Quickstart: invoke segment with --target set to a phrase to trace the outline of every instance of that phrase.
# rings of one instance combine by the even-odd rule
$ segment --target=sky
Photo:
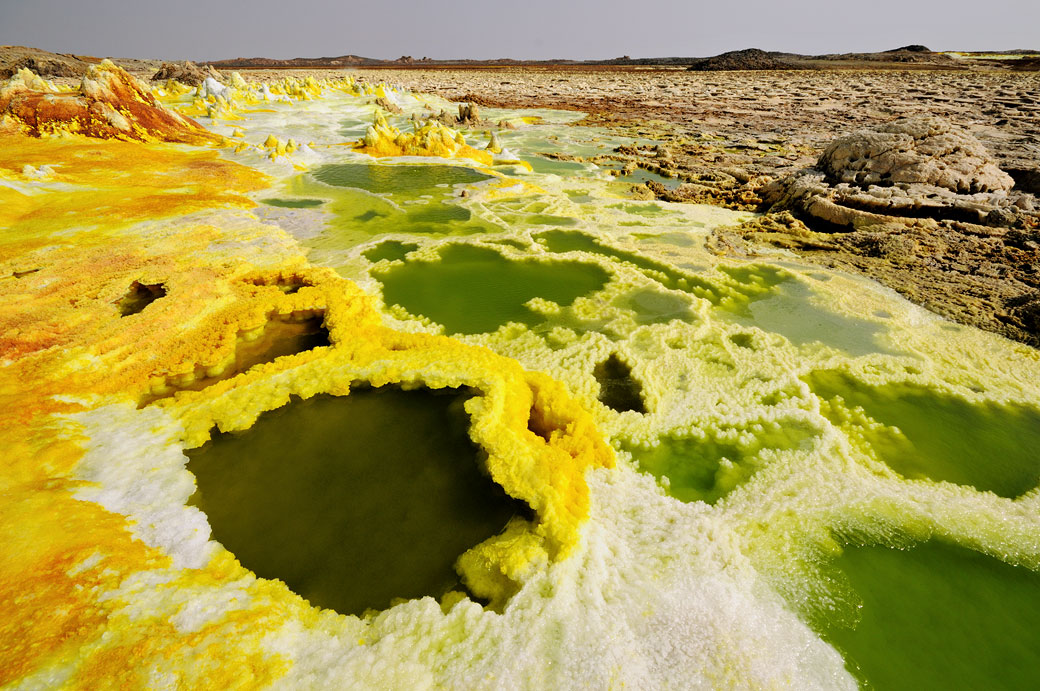
[[[749,47],[809,54],[887,50],[910,44],[923,44],[934,50],[1040,49],[1040,0],[870,0],[864,3],[847,0],[579,0],[525,0],[470,3],[387,0],[247,0],[0,0],[0,45],[25,45],[52,51],[107,57],[210,60],[258,56],[278,58],[354,55],[391,59],[405,55],[434,58],[603,59],[628,55],[632,57],[706,56]]]

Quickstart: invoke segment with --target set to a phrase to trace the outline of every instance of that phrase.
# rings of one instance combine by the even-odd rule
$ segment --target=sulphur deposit
[[[965,587],[994,598],[987,608],[1032,611],[1040,556],[1040,466],[1024,446],[1037,442],[1040,357],[1026,345],[943,320],[867,279],[807,264],[782,249],[753,259],[724,259],[705,248],[711,231],[755,221],[751,212],[631,197],[640,174],[590,162],[606,151],[651,142],[574,124],[578,117],[555,110],[464,109],[434,97],[348,76],[251,81],[237,74],[144,85],[108,62],[67,88],[22,71],[0,88],[0,437],[6,453],[0,468],[0,682],[10,688],[309,688],[350,684],[368,688],[854,688],[863,681],[884,685],[884,670],[944,669],[984,679],[999,667],[1000,626],[955,589],[908,595],[896,585],[912,569],[926,580],[964,561]],[[278,424],[279,411],[386,388],[457,392],[478,471],[518,508],[495,535],[450,556],[458,582],[444,589],[355,613],[322,609],[227,547],[187,457]],[[959,611],[996,636],[992,651],[966,656],[970,644],[944,631],[925,660],[907,658],[909,647],[877,648],[889,609],[905,610],[908,630],[930,636],[929,606]],[[410,444],[405,466],[425,488],[438,483],[414,430],[402,421],[394,432]],[[356,527],[397,547],[389,517]],[[271,460],[280,469],[309,464],[288,444]],[[315,524],[299,526],[293,540],[337,542]],[[365,501],[371,488],[359,485],[329,504]],[[355,438],[328,442],[348,458]],[[284,426],[286,440],[315,431]]]

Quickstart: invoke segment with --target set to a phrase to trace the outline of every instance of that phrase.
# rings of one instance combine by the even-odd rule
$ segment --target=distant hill
[[[482,66],[534,64],[535,65],[573,64],[587,64],[595,61],[579,61],[561,58],[557,59],[534,61],[527,61],[505,58],[484,60],[464,59],[437,60],[426,57],[417,60],[411,56],[403,56],[394,60],[389,60],[352,55],[333,57],[277,59],[259,57],[249,58],[237,58],[199,63],[213,66],[218,69],[247,69],[251,68],[292,69],[353,67],[360,66],[374,67],[441,66],[466,65]]]
[[[288,69],[366,67],[380,68],[415,67],[544,66],[558,65],[584,67],[611,66],[650,66],[683,67],[696,71],[811,69],[840,69],[866,67],[878,69],[915,67],[937,69],[960,69],[964,66],[956,59],[941,53],[937,53],[922,45],[910,45],[877,53],[848,53],[810,56],[792,53],[769,52],[753,48],[728,52],[712,57],[674,57],[634,58],[627,56],[604,60],[574,60],[570,59],[524,60],[505,58],[487,60],[414,58],[410,56],[403,56],[395,60],[388,60],[358,56],[353,54],[336,57],[277,59],[256,57],[213,61],[208,63],[219,69]]]
[[[933,51],[925,46],[917,44],[914,44],[883,52],[888,53],[900,53],[904,52],[917,53],[932,53]]]
[[[787,60],[776,57],[782,54],[768,53],[759,49],[745,49],[743,50],[727,52],[716,56],[696,61],[687,68],[691,71],[718,71],[763,70],[804,69],[796,62],[797,56],[789,56]]]
[[[871,53],[847,53],[812,56],[798,56],[807,61],[886,63],[930,65],[940,68],[954,68],[962,65],[957,59],[940,52],[935,52],[922,45],[909,45],[904,47]]]
[[[391,61],[350,54],[333,57],[278,59],[263,57],[238,58],[197,63],[203,67],[211,65],[218,69],[334,69],[355,68],[414,69],[418,68],[542,67],[560,67],[598,69],[662,67],[704,71],[805,69],[812,70],[853,69],[999,69],[1040,71],[1040,58],[1019,56],[1038,56],[1040,51],[1018,49],[988,53],[964,52],[972,59],[961,59],[933,51],[922,45],[908,45],[899,48],[873,53],[844,53],[812,56],[750,48],[709,57],[668,57],[634,58],[627,56],[603,60],[577,60],[562,58],[543,60],[522,60],[503,58],[486,60],[413,58],[407,54]],[[101,57],[55,53],[25,46],[0,46],[0,79],[7,78],[23,67],[47,77],[81,77],[89,65],[100,62]],[[151,76],[161,65],[161,60],[119,58],[111,58],[117,64],[135,74]]]
[[[341,67],[385,63],[389,61],[375,59],[354,55],[345,55],[336,57],[278,59],[259,57],[246,58],[240,57],[226,60],[212,61],[204,64],[209,64],[219,69],[224,68],[230,69],[239,68],[277,68],[296,67],[300,68]]]

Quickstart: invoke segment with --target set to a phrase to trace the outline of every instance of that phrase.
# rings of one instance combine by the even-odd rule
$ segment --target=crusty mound
[[[159,69],[155,72],[151,78],[152,81],[166,81],[172,79],[191,86],[200,86],[210,74],[191,61],[186,61],[182,63],[170,62],[163,62]]]
[[[70,133],[105,139],[176,142],[197,144],[218,143],[221,138],[207,130],[194,120],[167,109],[155,100],[149,91],[123,69],[106,60],[88,68],[78,92],[56,92],[28,70],[21,71],[0,87],[0,132],[19,132],[37,137],[57,133]]]
[[[41,76],[54,77],[76,77],[82,74],[85,63],[79,60],[70,59],[63,56],[54,57],[25,55],[11,60],[0,66],[0,78],[10,78],[23,69],[27,69]]]
[[[864,188],[872,185],[889,186],[899,183],[926,184],[963,194],[1011,190],[1014,182],[1011,176],[999,169],[993,157],[974,136],[944,120],[928,115],[901,119],[839,138],[828,146],[819,160],[818,167],[833,182],[843,182]]]
[[[774,70],[793,69],[792,65],[782,61],[762,50],[753,48],[736,51],[732,51],[698,61],[690,65],[687,71],[728,71],[751,70]]]

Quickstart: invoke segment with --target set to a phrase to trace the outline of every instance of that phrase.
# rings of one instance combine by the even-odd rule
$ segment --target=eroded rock
[[[1040,323],[1037,319],[1040,290],[1040,220],[1033,195],[1015,188],[1013,179],[999,168],[987,149],[966,131],[935,117],[905,118],[834,140],[826,149],[814,168],[807,168],[762,187],[761,194],[767,214],[719,235],[708,245],[721,253],[740,255],[755,251],[747,245],[768,245],[793,250],[812,260],[865,274],[894,289],[912,301],[953,320],[986,329],[1035,346],[1040,345]]]
[[[862,187],[873,185],[890,186],[901,183],[935,186],[962,194],[1008,191],[1014,186],[1014,179],[998,167],[993,157],[977,139],[966,131],[940,118],[924,116],[900,119],[837,139],[826,148],[818,163],[818,168],[827,174],[829,181],[847,183]]]
[[[41,80],[24,69],[0,88],[0,132],[19,132],[37,137],[64,132],[98,138],[144,141],[161,141],[199,144],[218,143],[222,138],[210,132],[194,120],[166,108],[156,100],[146,88],[126,71],[106,59],[100,64],[89,67],[78,92],[54,92]]]
[[[200,68],[191,61],[186,61],[182,63],[170,62],[163,62],[159,69],[152,75],[151,80],[164,82],[168,80],[172,79],[191,86],[198,86],[202,84],[207,77],[211,76],[210,73]]]
[[[395,114],[399,114],[403,112],[402,108],[388,99],[383,97],[378,97],[375,102],[377,106],[390,113]]]
[[[475,125],[481,122],[480,110],[478,104],[474,103],[461,103],[458,108],[459,112],[458,119],[458,124],[471,125]]]
[[[38,56],[26,55],[14,59],[0,67],[0,78],[10,78],[23,69],[27,69],[38,75],[49,77],[78,77],[83,73],[86,63],[82,60],[60,56]]]
[[[483,126],[489,124],[481,119],[479,107],[476,103],[458,103],[458,116],[448,111],[443,109],[436,114],[429,112],[425,119],[431,121],[435,121],[448,127],[465,126],[470,127]]]
[[[773,211],[790,210],[822,224],[834,225],[833,230],[860,228],[901,219],[928,218],[1007,228],[1028,226],[1028,210],[1033,204],[1031,195],[1014,190],[1014,179],[999,168],[991,154],[970,133],[938,118],[925,116],[901,119],[836,139],[825,150],[816,165],[765,186],[760,194],[765,207]]]

